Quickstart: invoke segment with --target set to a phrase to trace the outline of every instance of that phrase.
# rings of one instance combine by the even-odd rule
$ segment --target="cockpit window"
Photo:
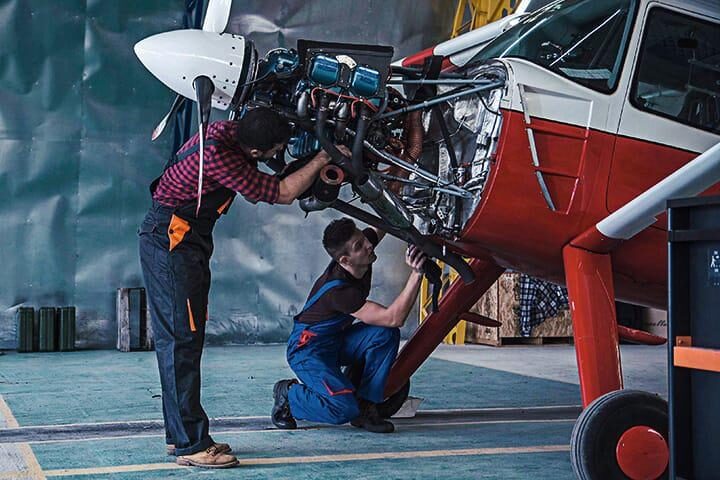
[[[582,85],[604,93],[612,92],[616,87],[636,12],[636,0],[559,0],[521,20],[518,24],[498,37],[476,55],[472,62],[484,62],[493,58],[515,57],[522,58],[544,67]]]
[[[659,8],[652,8],[646,23],[645,31],[630,97],[632,102],[637,108],[715,133],[720,133],[720,24]]]

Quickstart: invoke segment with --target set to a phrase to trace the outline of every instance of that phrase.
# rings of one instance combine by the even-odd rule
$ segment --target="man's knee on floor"
[[[336,396],[330,398],[328,404],[328,410],[333,420],[329,423],[340,425],[351,421],[359,416],[360,412],[357,400],[353,394],[345,394]]]

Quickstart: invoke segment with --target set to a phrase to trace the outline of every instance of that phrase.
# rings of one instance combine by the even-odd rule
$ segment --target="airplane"
[[[134,48],[139,59],[159,79],[179,95],[152,137],[157,138],[185,98],[197,100],[201,140],[211,107],[229,111],[232,117],[255,105],[268,105],[287,117],[296,130],[286,152],[301,161],[323,147],[334,159],[298,204],[306,212],[333,208],[420,247],[431,257],[449,264],[459,275],[399,353],[387,385],[384,413],[391,416],[408,396],[410,378],[459,320],[488,321],[467,312],[506,269],[511,269],[568,287],[583,408],[571,436],[571,461],[578,479],[661,478],[668,475],[668,403],[654,394],[623,389],[619,338],[658,345],[666,339],[616,325],[615,300],[663,309],[667,307],[667,220],[664,212],[667,199],[720,193],[720,9],[713,0],[556,0],[533,12],[524,12],[392,63],[392,47],[300,40],[296,49],[275,49],[260,58],[250,40],[226,30],[231,0],[210,1],[202,29],[166,32],[141,40]],[[368,212],[338,198],[342,188],[353,190],[374,212]],[[354,154],[347,159],[334,146],[335,141],[347,144]]]

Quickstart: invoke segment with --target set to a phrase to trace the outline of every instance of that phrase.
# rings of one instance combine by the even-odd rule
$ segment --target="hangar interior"
[[[361,1],[150,0],[142,2],[7,0],[0,11],[0,178],[4,276],[0,277],[0,479],[91,478],[283,478],[719,479],[720,416],[710,407],[720,401],[720,340],[716,317],[720,271],[720,7],[712,0],[497,0]],[[188,293],[185,330],[203,332],[193,351],[197,380],[184,391],[180,326],[162,324],[159,298],[141,261],[143,234],[163,235],[172,250],[201,231],[191,218],[179,240],[160,221],[150,226],[145,212],[159,209],[152,182],[186,159],[197,163],[189,183],[199,213],[216,146],[209,123],[241,120],[255,109],[268,109],[291,125],[279,155],[253,157],[257,169],[280,184],[275,202],[230,197],[210,240],[205,309],[198,314]],[[278,380],[300,376],[290,355],[318,335],[309,325],[294,348],[292,339],[303,315],[342,281],[325,289],[315,281],[330,271],[323,237],[329,223],[345,216],[386,235],[377,248],[368,233],[373,277],[362,298],[404,312],[403,321],[371,326],[399,328],[399,352],[390,359],[377,404],[363,398],[371,357],[338,372],[353,389],[332,388],[322,377],[321,406],[349,393],[356,398],[361,421],[330,423],[297,417],[297,428],[284,429],[275,414],[293,410],[292,383],[278,391]],[[223,455],[194,445],[169,456],[169,391],[181,402],[202,392],[200,411],[182,413],[182,422],[205,415],[214,441],[230,444],[233,463],[210,465],[193,454]],[[324,152],[328,161],[289,202],[280,202],[285,183]],[[421,268],[405,257],[412,244],[427,257]],[[392,434],[375,434],[371,427],[391,422]],[[340,262],[344,251],[329,266],[354,273]],[[178,368],[170,389],[167,362]]]

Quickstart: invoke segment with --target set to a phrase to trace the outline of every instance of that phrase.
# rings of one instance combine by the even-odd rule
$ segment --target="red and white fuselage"
[[[665,309],[667,299],[667,239],[664,203],[668,198],[695,195],[701,192],[718,193],[720,154],[709,151],[703,169],[690,169],[666,182],[644,199],[609,217],[698,156],[720,142],[720,135],[639,109],[630,102],[631,84],[635,75],[645,22],[652,8],[661,8],[719,22],[720,12],[710,2],[638,1],[633,31],[629,38],[620,76],[614,91],[605,93],[584,86],[530,61],[511,57],[498,59],[507,71],[507,82],[500,104],[502,127],[493,165],[480,202],[453,247],[467,256],[490,258],[499,265],[559,283],[565,283],[562,249],[587,230],[597,229],[599,241],[613,242],[612,261],[617,299]],[[402,65],[422,64],[422,54],[406,58]]]

